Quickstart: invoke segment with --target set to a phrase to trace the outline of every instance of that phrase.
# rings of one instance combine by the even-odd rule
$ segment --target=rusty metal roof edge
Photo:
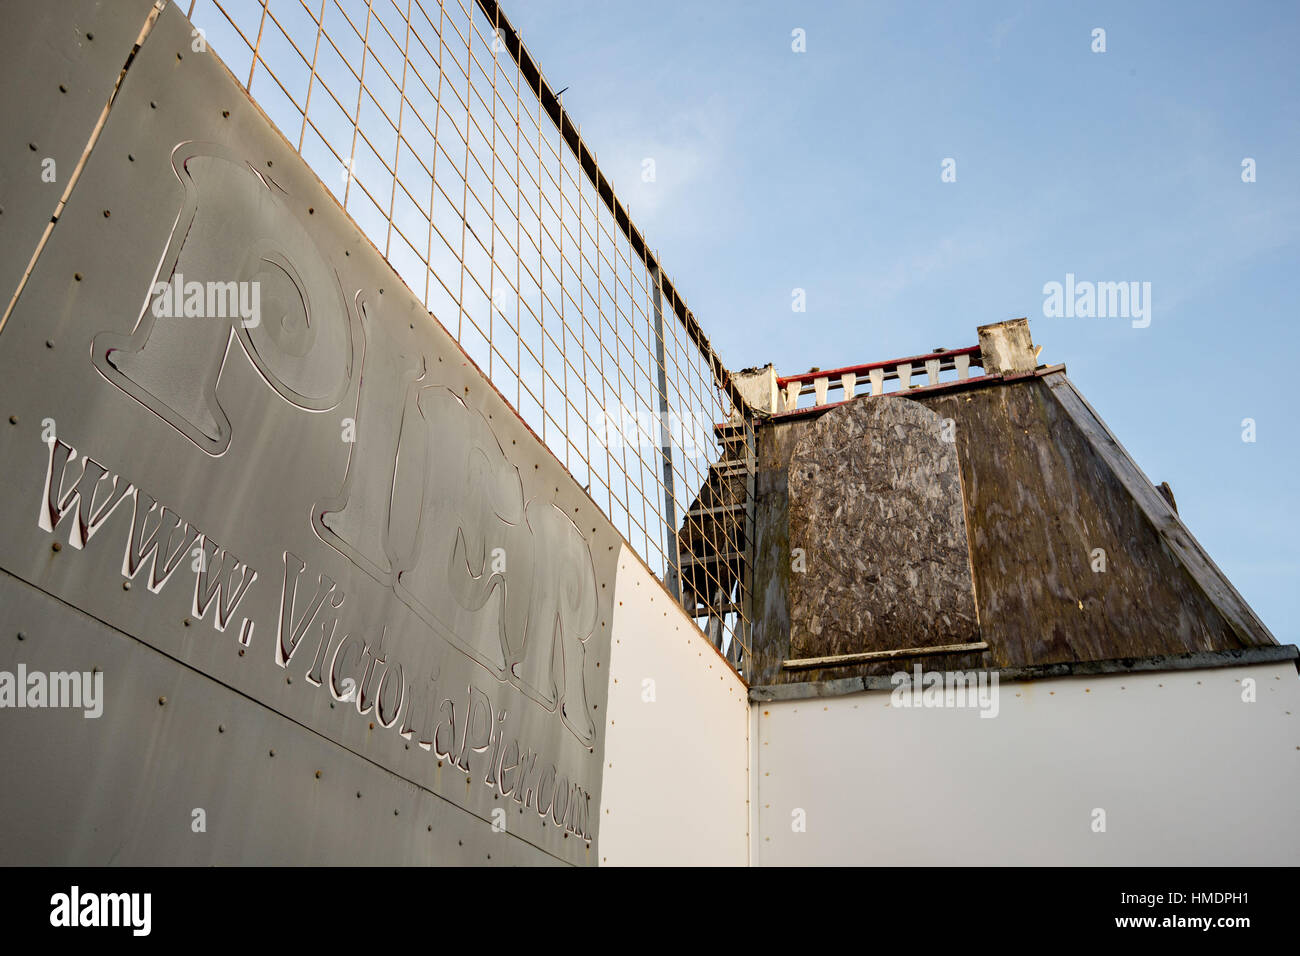
[[[1160,655],[1136,658],[1119,658],[1090,661],[1072,661],[1038,665],[988,669],[987,673],[998,675],[999,682],[1020,682],[1067,677],[1100,676],[1169,671],[1200,670],[1292,661],[1300,672],[1300,648],[1293,644],[1260,646],[1218,651],[1205,651],[1179,655]],[[892,690],[895,686],[890,676],[867,676],[823,681],[754,686],[750,688],[749,697],[752,703],[840,696],[869,691]]]

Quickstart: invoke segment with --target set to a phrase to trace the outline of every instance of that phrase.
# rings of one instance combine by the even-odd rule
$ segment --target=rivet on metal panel
[[[356,795],[359,800],[362,796],[362,795],[361,791],[357,791]]]
[[[269,752],[269,757],[273,758],[275,756],[275,752],[274,749],[270,749]]]
[[[17,640],[21,641],[25,641],[25,634],[22,632],[17,632]]]
[[[157,109],[157,105],[155,101],[151,101],[150,104],[151,109]]]
[[[308,211],[310,215],[314,215],[314,207],[309,207]]]
[[[183,619],[183,626],[190,627],[192,623],[192,619],[188,618]]]
[[[286,684],[291,684],[292,680],[291,676],[286,676]]]
[[[315,772],[315,776],[318,780],[321,777],[322,773],[320,770],[316,770]]]
[[[427,826],[427,830],[430,832],[432,832],[432,826],[431,824]]]
[[[74,280],[78,282],[82,281],[82,275],[77,271],[74,275]]]
[[[87,32],[86,35],[86,39],[93,42],[94,37],[93,33]]]
[[[168,699],[164,696],[160,696],[158,699],[158,704],[161,706],[165,705]]]
[[[222,113],[223,118],[229,118],[230,114],[228,110],[223,110]]]
[[[395,808],[394,811],[394,816],[400,815],[399,814],[399,810]]]
[[[129,153],[128,155],[128,159],[131,163],[135,161],[135,159],[134,155]]]
[[[29,149],[34,152],[37,151],[38,146],[34,143],[29,143]]]
[[[181,53],[177,51],[176,57],[178,61],[182,61],[183,58]]]
[[[107,209],[105,209],[104,211],[103,209],[103,214],[104,218],[110,218],[111,216],[111,211]]]
[[[64,84],[59,84],[59,89],[61,93],[67,93],[67,88]]]
[[[12,415],[8,417],[11,425],[18,425],[18,417],[16,416]]]
[[[124,591],[129,591],[131,588],[131,581],[124,581],[122,585]]]
[[[46,340],[45,344],[48,349],[54,349],[54,342],[51,340]]]
[[[223,734],[225,730],[224,725],[220,724],[218,726],[218,732],[219,734]]]
[[[239,657],[240,656],[245,656],[245,649],[241,648],[240,648],[238,652]]]

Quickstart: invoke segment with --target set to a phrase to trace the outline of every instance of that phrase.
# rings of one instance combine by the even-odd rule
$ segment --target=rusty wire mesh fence
[[[533,60],[493,0],[179,0],[208,43],[425,306],[459,342],[716,644],[742,672],[749,654],[748,545],[754,462],[753,425],[721,364]]]

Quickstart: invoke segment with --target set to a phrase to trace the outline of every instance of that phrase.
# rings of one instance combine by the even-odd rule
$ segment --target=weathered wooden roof
[[[781,666],[791,658],[933,646],[955,633],[988,644],[985,651],[923,656],[927,669],[1026,668],[1091,661],[1164,657],[1277,645],[1275,639],[1179,519],[1170,501],[1149,481],[1059,367],[914,395],[863,396],[818,416],[771,420],[759,427],[754,576],[755,619],[753,685],[886,674],[912,665],[907,658],[808,670]],[[977,627],[974,636],[942,616],[944,600],[956,611],[969,605],[970,595],[936,592],[961,580],[917,539],[915,518],[893,520],[875,499],[872,524],[857,522],[841,481],[815,486],[790,478],[791,467],[805,467],[809,436],[832,416],[854,416],[853,407],[865,402],[919,404],[953,426]],[[905,565],[921,614],[892,614],[887,628],[863,612],[898,600],[897,587],[884,602],[879,568]],[[841,556],[847,546],[871,556],[856,579]],[[914,462],[892,470],[894,482],[921,475]],[[807,571],[791,570],[790,550],[803,547]],[[855,543],[843,539],[845,522],[862,529]],[[833,574],[833,580],[812,583],[795,575]],[[826,534],[815,533],[818,514],[825,515]],[[899,463],[915,455],[899,448]],[[877,413],[877,427],[890,427]]]

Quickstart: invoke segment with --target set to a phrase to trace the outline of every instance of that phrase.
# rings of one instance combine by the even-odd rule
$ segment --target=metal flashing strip
[[[1054,678],[1209,669],[1293,661],[1300,670],[1300,649],[1295,645],[1277,645],[1176,655],[1162,655],[1140,658],[1121,658],[1092,661],[1074,661],[1024,667],[999,668],[988,672],[997,674],[1000,682],[1024,682]],[[752,703],[840,696],[868,691],[893,690],[893,680],[886,676],[863,676],[826,681],[756,686],[749,690]]]

